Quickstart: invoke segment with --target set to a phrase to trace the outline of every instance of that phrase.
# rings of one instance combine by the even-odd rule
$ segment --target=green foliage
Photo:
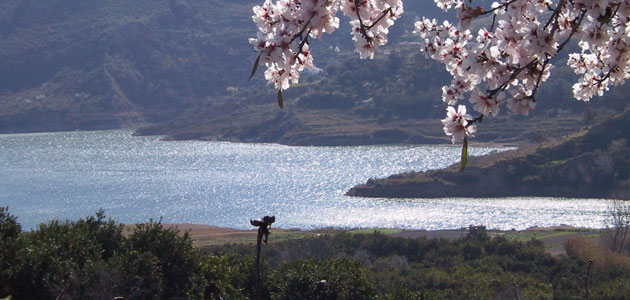
[[[311,265],[314,260],[319,265],[324,264],[331,256],[353,260],[366,272],[367,280],[376,291],[376,295],[388,299],[459,299],[463,297],[473,299],[493,299],[501,295],[513,299],[513,282],[518,282],[521,299],[572,299],[581,297],[586,265],[577,258],[555,258],[546,253],[543,244],[537,241],[521,242],[500,238],[489,238],[481,233],[478,239],[464,238],[457,241],[395,238],[376,232],[372,234],[339,234],[272,243],[265,248],[265,256],[269,265],[277,268],[274,282],[291,281],[291,289],[308,299],[308,293],[313,291],[316,282],[322,279],[317,275],[317,268]],[[591,282],[594,291],[600,291],[620,278],[630,277],[630,272],[610,269],[605,276],[596,273]],[[248,253],[247,246],[229,245],[214,249],[214,253]],[[625,289],[609,292],[610,297],[623,297]],[[623,279],[616,285],[623,286]],[[282,293],[273,294],[277,299]]]
[[[396,238],[377,232],[370,234],[337,234],[273,242],[264,247],[262,268],[263,280],[262,299],[511,299],[516,290],[522,299],[581,299],[587,263],[578,257],[553,258],[546,253],[542,243],[513,241],[503,238],[489,238],[479,229],[474,235],[454,241],[438,239],[410,239]],[[224,299],[235,300],[252,299],[255,292],[254,250],[252,245],[233,245],[217,246],[203,254],[193,247],[190,237],[153,221],[138,225],[130,232],[123,234],[123,226],[105,218],[104,212],[76,221],[51,221],[30,232],[21,232],[15,218],[4,209],[0,209],[0,226],[3,235],[0,262],[9,267],[2,270],[3,297],[9,294],[15,299],[53,299],[68,285],[67,298],[78,299],[110,300],[115,296],[122,296],[126,299],[202,299],[204,286],[209,282],[216,282]],[[608,268],[594,268],[591,278],[592,299],[626,299],[630,289],[628,282],[630,270],[616,266]],[[317,285],[325,279],[325,286]],[[67,284],[70,274],[73,282]],[[515,290],[513,282],[520,286]]]
[[[255,259],[251,252],[247,254],[236,255],[234,254],[227,254],[217,255],[213,254],[205,255],[201,260],[201,273],[205,282],[214,282],[221,288],[223,298],[227,300],[240,300],[246,297],[251,299],[254,296],[256,283],[255,274]],[[261,295],[269,295],[268,285],[263,282]],[[264,263],[261,267],[264,281],[268,270],[267,266]]]
[[[192,279],[199,265],[199,261],[198,254],[193,247],[192,241],[187,233],[179,237],[177,229],[165,228],[160,224],[162,223],[151,220],[146,224],[138,224],[133,232],[128,239],[129,248],[145,256],[139,256],[145,258],[148,262],[155,261],[157,269],[163,275],[159,283],[163,287],[162,291],[156,299],[184,299],[187,291],[192,287]],[[136,258],[137,254],[129,256]],[[151,264],[142,266],[148,267]]]
[[[4,207],[0,207],[0,298],[5,298],[8,294],[8,282],[12,275],[15,266],[18,261],[17,251],[19,248],[16,240],[21,232],[21,227],[19,223],[17,223],[17,218],[9,213],[8,212],[8,208]]]
[[[474,241],[487,241],[489,238],[487,231],[485,226],[476,226],[470,225],[468,229],[470,231],[469,232],[466,238],[469,240]]]
[[[7,281],[9,292],[15,299],[53,299],[63,290],[72,275],[72,280],[67,293],[68,297],[79,299],[111,299],[115,296],[125,295],[129,299],[187,299],[189,293],[193,292],[196,274],[200,265],[198,251],[193,248],[191,240],[187,234],[180,236],[176,230],[162,227],[160,223],[151,221],[147,224],[139,224],[127,239],[123,234],[123,226],[110,219],[106,220],[103,212],[99,211],[96,215],[75,221],[63,221],[55,220],[40,225],[38,229],[31,232],[21,233],[17,241],[19,248],[17,252],[18,262]]]
[[[10,291],[14,299],[53,299],[63,289],[69,276],[73,276],[72,284],[70,290],[71,294],[85,295],[88,291],[87,286],[90,281],[97,280],[94,270],[115,253],[121,249],[123,238],[121,225],[117,225],[113,220],[106,220],[101,210],[95,217],[90,217],[74,222],[54,220],[46,224],[41,224],[37,230],[24,233],[19,238],[20,247],[18,254],[20,259],[9,282]]]
[[[273,299],[372,299],[376,298],[376,291],[369,281],[367,275],[367,269],[362,266],[357,262],[347,259],[342,259],[331,258],[321,261],[316,261],[311,259],[303,260],[299,260],[284,264],[274,271],[274,276],[272,277],[274,290],[272,292]],[[317,292],[317,284],[323,280],[326,282],[321,291]]]

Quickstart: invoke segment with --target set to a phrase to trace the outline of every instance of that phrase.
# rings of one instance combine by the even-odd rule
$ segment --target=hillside
[[[425,59],[412,44],[400,44],[389,49],[372,61],[362,61],[350,54],[338,64],[327,67],[319,74],[306,75],[300,84],[286,91],[284,97],[285,103],[283,111],[277,107],[275,91],[269,87],[233,90],[227,102],[216,103],[203,111],[139,129],[137,135],[165,135],[167,140],[186,140],[190,139],[256,142],[269,142],[293,145],[344,145],[398,143],[448,143],[448,138],[443,134],[440,119],[444,117],[444,104],[438,100],[441,94],[441,86],[450,79],[437,63]],[[566,79],[568,70],[560,67],[558,78],[540,90],[537,110],[529,117],[518,116],[505,111],[496,118],[486,118],[475,139],[478,142],[513,143],[538,140],[571,133],[594,117],[601,117],[610,113],[608,107],[621,105],[623,89],[614,90],[604,99],[596,99],[590,102],[574,101],[567,92],[571,88]]]
[[[251,19],[252,6],[261,2],[257,0],[181,0],[95,1],[73,0],[9,0],[0,2],[0,133],[129,127],[156,123],[204,110],[208,105],[232,100],[230,92],[244,87],[254,90],[264,90],[263,78],[258,77],[251,83],[245,82],[255,57],[247,39],[255,35],[256,29]],[[339,44],[345,53],[352,47],[348,37],[349,26],[344,23],[338,33],[314,46],[314,51],[323,52],[333,44]],[[317,66],[326,67],[334,57],[321,56]],[[392,36],[399,40],[405,32],[401,26]]]
[[[439,120],[444,114],[444,106],[439,100],[441,87],[450,80],[441,66],[424,58],[418,51],[412,23],[422,15],[443,19],[453,17],[444,14],[430,1],[405,1],[405,13],[390,34],[390,44],[379,53],[375,61],[360,61],[353,52],[347,21],[342,19],[341,27],[335,34],[312,43],[315,61],[321,72],[303,76],[301,84],[286,92],[284,112],[277,109],[275,91],[264,83],[262,73],[247,82],[255,56],[246,38],[255,35],[256,29],[251,20],[251,8],[260,0],[170,0],[104,1],[64,0],[8,0],[0,3],[0,133],[125,128],[141,128],[136,134],[166,135],[168,139],[189,139],[264,142],[305,145],[340,145],[394,143],[431,143],[448,141],[441,133]],[[545,137],[550,129],[557,134],[567,134],[583,122],[583,111],[623,105],[621,96],[628,88],[617,88],[604,100],[581,103],[570,99],[571,72],[560,66],[553,72],[560,75],[540,90],[540,102],[533,118],[520,118],[505,114],[497,120],[485,122],[477,140],[510,143]]]
[[[226,87],[242,80],[241,72],[245,73],[247,68],[239,62],[249,59],[251,53],[240,50],[249,46],[245,37],[252,34],[251,21],[246,18],[235,18],[250,11],[252,1],[186,1],[180,0],[140,1],[8,0],[0,5],[0,132],[41,131],[130,127],[166,120],[183,114],[188,110],[200,108],[207,98],[224,94]],[[228,68],[235,72],[224,72]],[[221,66],[214,65],[221,60]]]
[[[630,199],[630,155],[628,148],[630,133],[630,109],[625,112],[557,142],[526,146],[513,151],[495,154],[487,157],[473,157],[464,171],[459,171],[458,163],[445,169],[425,172],[415,172],[395,175],[382,179],[370,179],[366,184],[355,187],[348,191],[347,195],[367,197],[422,198],[455,197],[489,197],[536,196]]]

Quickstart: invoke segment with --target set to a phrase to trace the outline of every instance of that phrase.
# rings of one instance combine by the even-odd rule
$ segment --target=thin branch
[[[357,17],[359,21],[360,27],[360,31],[362,35],[366,40],[370,45],[372,42],[372,38],[367,35],[367,32],[359,12],[359,4],[357,0],[355,0],[355,10]]]
[[[562,50],[571,39],[573,36],[577,31],[583,20],[586,13],[584,10],[582,10],[580,16],[576,17],[577,20],[579,17],[578,23],[573,26],[572,31],[565,41],[564,41],[559,45],[557,51],[556,49],[556,53],[558,53],[562,51]],[[572,23],[576,21],[576,20],[573,20]]]
[[[601,83],[608,79],[613,71],[614,70],[619,67],[616,65],[609,69],[609,71],[604,76],[600,76],[600,78],[593,79],[599,83]]]
[[[492,97],[500,91],[505,90],[510,82],[512,82],[518,75],[521,72],[532,65],[537,62],[537,59],[532,59],[529,63],[522,67],[515,69],[507,80],[503,82],[500,86],[495,89],[491,90],[487,90],[489,96]]]
[[[515,299],[520,300],[521,300],[521,299],[518,293],[518,284],[515,282],[513,282],[514,288],[512,290],[514,294]]]
[[[367,27],[367,30],[369,30],[371,29],[376,25],[389,13],[389,14],[393,13],[392,10],[392,8],[391,7],[384,11],[383,11],[382,15],[371,25]]]
[[[72,284],[72,279],[74,278],[70,274],[66,282],[65,286],[58,296],[57,296],[56,300],[63,300],[65,296],[65,295],[69,289],[71,284]]]
[[[511,0],[507,2],[502,4],[501,5],[494,8],[492,8],[488,10],[480,12],[477,16],[485,15],[490,13],[494,13],[496,10],[504,8],[507,9],[509,6],[511,4],[519,0]]]
[[[306,36],[300,43],[298,47],[298,51],[295,55],[296,58],[301,61],[299,58],[299,53],[300,55],[303,51],[303,49],[304,45],[309,43],[308,40],[308,36],[309,36],[312,29],[313,28],[310,28]]]
[[[299,37],[299,38],[304,39],[303,36],[303,34],[310,24],[311,21],[316,14],[314,11],[313,13],[304,26],[300,31],[293,36],[289,43],[289,44]],[[310,34],[310,30],[309,28],[309,32]],[[308,38],[308,33],[307,36]]]
[[[538,76],[536,84],[533,90],[531,96],[530,94],[531,99],[535,102],[535,95],[540,85],[542,77],[543,77],[545,70],[546,67],[549,62],[549,58],[546,58],[542,66],[542,70],[540,72],[539,76]]]
[[[465,120],[469,123],[466,125],[466,129],[467,128],[472,125],[472,124],[477,122],[481,123],[483,121],[484,115],[484,114],[479,115],[481,116],[476,117],[471,120]]]
[[[593,263],[593,259],[591,257],[589,260],[589,264],[585,280],[585,285],[586,289],[585,294],[585,300],[589,300],[590,298],[591,291],[590,288],[590,277]]]
[[[558,18],[561,9],[564,5],[565,0],[561,0],[558,4],[556,8],[553,12],[552,14],[543,28],[544,29],[545,29],[550,25],[552,21],[554,21],[554,25],[551,32],[552,37],[554,33],[558,26]]]
[[[494,31],[494,27],[496,22],[496,14],[493,14],[493,16],[492,23],[490,28],[490,32],[493,32]]]

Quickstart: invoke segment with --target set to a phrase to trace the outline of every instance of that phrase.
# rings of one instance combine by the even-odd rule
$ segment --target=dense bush
[[[37,230],[21,234],[18,241],[20,248],[18,252],[19,260],[14,269],[14,273],[9,282],[10,291],[14,299],[54,299],[64,288],[68,279],[72,274],[72,280],[67,294],[83,297],[92,292],[93,282],[101,280],[97,277],[103,275],[100,269],[109,269],[105,265],[112,256],[123,249],[122,225],[118,225],[112,220],[105,220],[104,213],[100,212],[95,216],[73,222],[54,220],[46,224],[41,224]]]
[[[157,265],[153,269],[160,278],[159,283],[162,288],[160,292],[152,294],[154,299],[185,299],[192,286],[193,279],[198,270],[200,263],[198,252],[193,246],[192,241],[186,232],[181,237],[176,229],[165,229],[160,222],[155,222],[151,220],[148,224],[137,224],[134,231],[127,240],[128,248],[136,254],[125,256],[128,258],[144,257],[150,261],[154,261]],[[139,274],[135,270],[130,270],[129,275]],[[150,282],[155,282],[155,280],[150,280]]]
[[[284,264],[276,269],[272,278],[273,282],[272,298],[285,300],[296,299],[372,299],[376,297],[376,291],[368,280],[367,273],[367,269],[362,266],[357,262],[347,259],[340,259],[331,258],[321,261],[316,261],[311,259],[299,260],[289,263]],[[318,287],[319,282],[323,283]],[[325,279],[325,283],[321,281]]]
[[[18,249],[16,241],[21,231],[21,227],[17,222],[17,218],[9,213],[8,212],[8,208],[0,207],[0,298],[5,298],[8,294],[8,284],[9,280],[13,275],[14,266],[17,261],[17,249]]]
[[[102,211],[95,215],[76,221],[63,221],[55,220],[40,225],[38,229],[31,232],[22,233],[17,241],[19,248],[17,252],[18,262],[14,267],[11,276],[5,282],[14,299],[53,299],[67,286],[67,297],[74,299],[112,299],[116,296],[125,295],[127,299],[186,299],[194,286],[193,279],[199,265],[198,251],[193,248],[191,239],[187,235],[179,236],[176,230],[162,227],[160,223],[151,221],[147,224],[139,224],[127,238],[123,233],[124,226],[106,218]]]
[[[299,266],[287,267],[289,265],[315,261],[323,265],[331,256],[356,261],[380,298],[391,299],[514,299],[514,281],[520,286],[517,290],[522,299],[582,299],[584,294],[584,279],[588,266],[585,260],[577,256],[555,258],[546,253],[543,243],[536,241],[522,243],[499,237],[479,240],[473,236],[455,241],[439,239],[411,239],[395,238],[376,232],[368,235],[342,233],[311,238],[271,243],[264,250],[268,265],[280,270],[273,278],[293,278],[296,289],[306,293],[314,290],[317,278],[315,269],[294,273],[293,277],[284,273],[299,269]],[[598,270],[591,275],[592,294],[605,295],[602,299],[624,299],[629,291],[623,288],[630,271],[612,268],[607,270]],[[234,254],[245,255],[252,252],[247,245],[225,245],[210,250],[216,255]],[[618,290],[606,291],[613,284]],[[273,294],[277,300],[283,298]]]
[[[584,276],[588,267],[587,255],[599,260],[597,248],[582,240],[574,240],[567,245],[569,257],[551,258],[540,242],[521,243],[501,238],[479,238],[478,232],[457,241],[395,238],[376,232],[372,234],[334,234],[288,241],[272,242],[264,247],[262,271],[263,277],[261,299],[512,299],[515,291],[524,299],[581,299],[584,294]],[[51,221],[30,232],[22,232],[16,218],[0,207],[2,281],[0,286],[3,297],[9,294],[15,299],[54,299],[67,286],[66,299],[81,299],[110,300],[117,296],[133,299],[203,299],[203,286],[215,281],[225,300],[253,299],[255,291],[254,245],[225,245],[204,249],[204,254],[194,247],[189,236],[154,221],[127,229],[101,213],[76,221]],[[627,259],[615,256],[617,260],[604,260],[595,264],[590,280],[593,299],[626,299],[630,292],[630,270],[619,262]],[[520,286],[515,290],[514,281]]]

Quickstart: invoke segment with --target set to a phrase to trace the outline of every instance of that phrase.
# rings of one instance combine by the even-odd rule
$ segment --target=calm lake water
[[[7,206],[26,230],[50,219],[76,219],[94,214],[100,208],[119,222],[132,223],[163,218],[163,222],[194,223],[249,229],[249,219],[275,214],[277,227],[309,229],[325,227],[390,227],[414,229],[448,229],[465,227],[471,224],[482,225],[498,229],[524,229],[531,226],[568,225],[603,228],[608,201],[547,198],[454,199],[370,199],[344,196],[345,190],[372,177],[381,177],[405,171],[435,169],[458,161],[461,148],[449,146],[369,146],[347,147],[298,147],[269,144],[248,144],[221,142],[165,142],[156,137],[131,137],[131,131],[118,130],[112,131],[47,133],[0,135],[0,206]],[[496,147],[473,147],[470,152],[475,155],[504,150]]]

